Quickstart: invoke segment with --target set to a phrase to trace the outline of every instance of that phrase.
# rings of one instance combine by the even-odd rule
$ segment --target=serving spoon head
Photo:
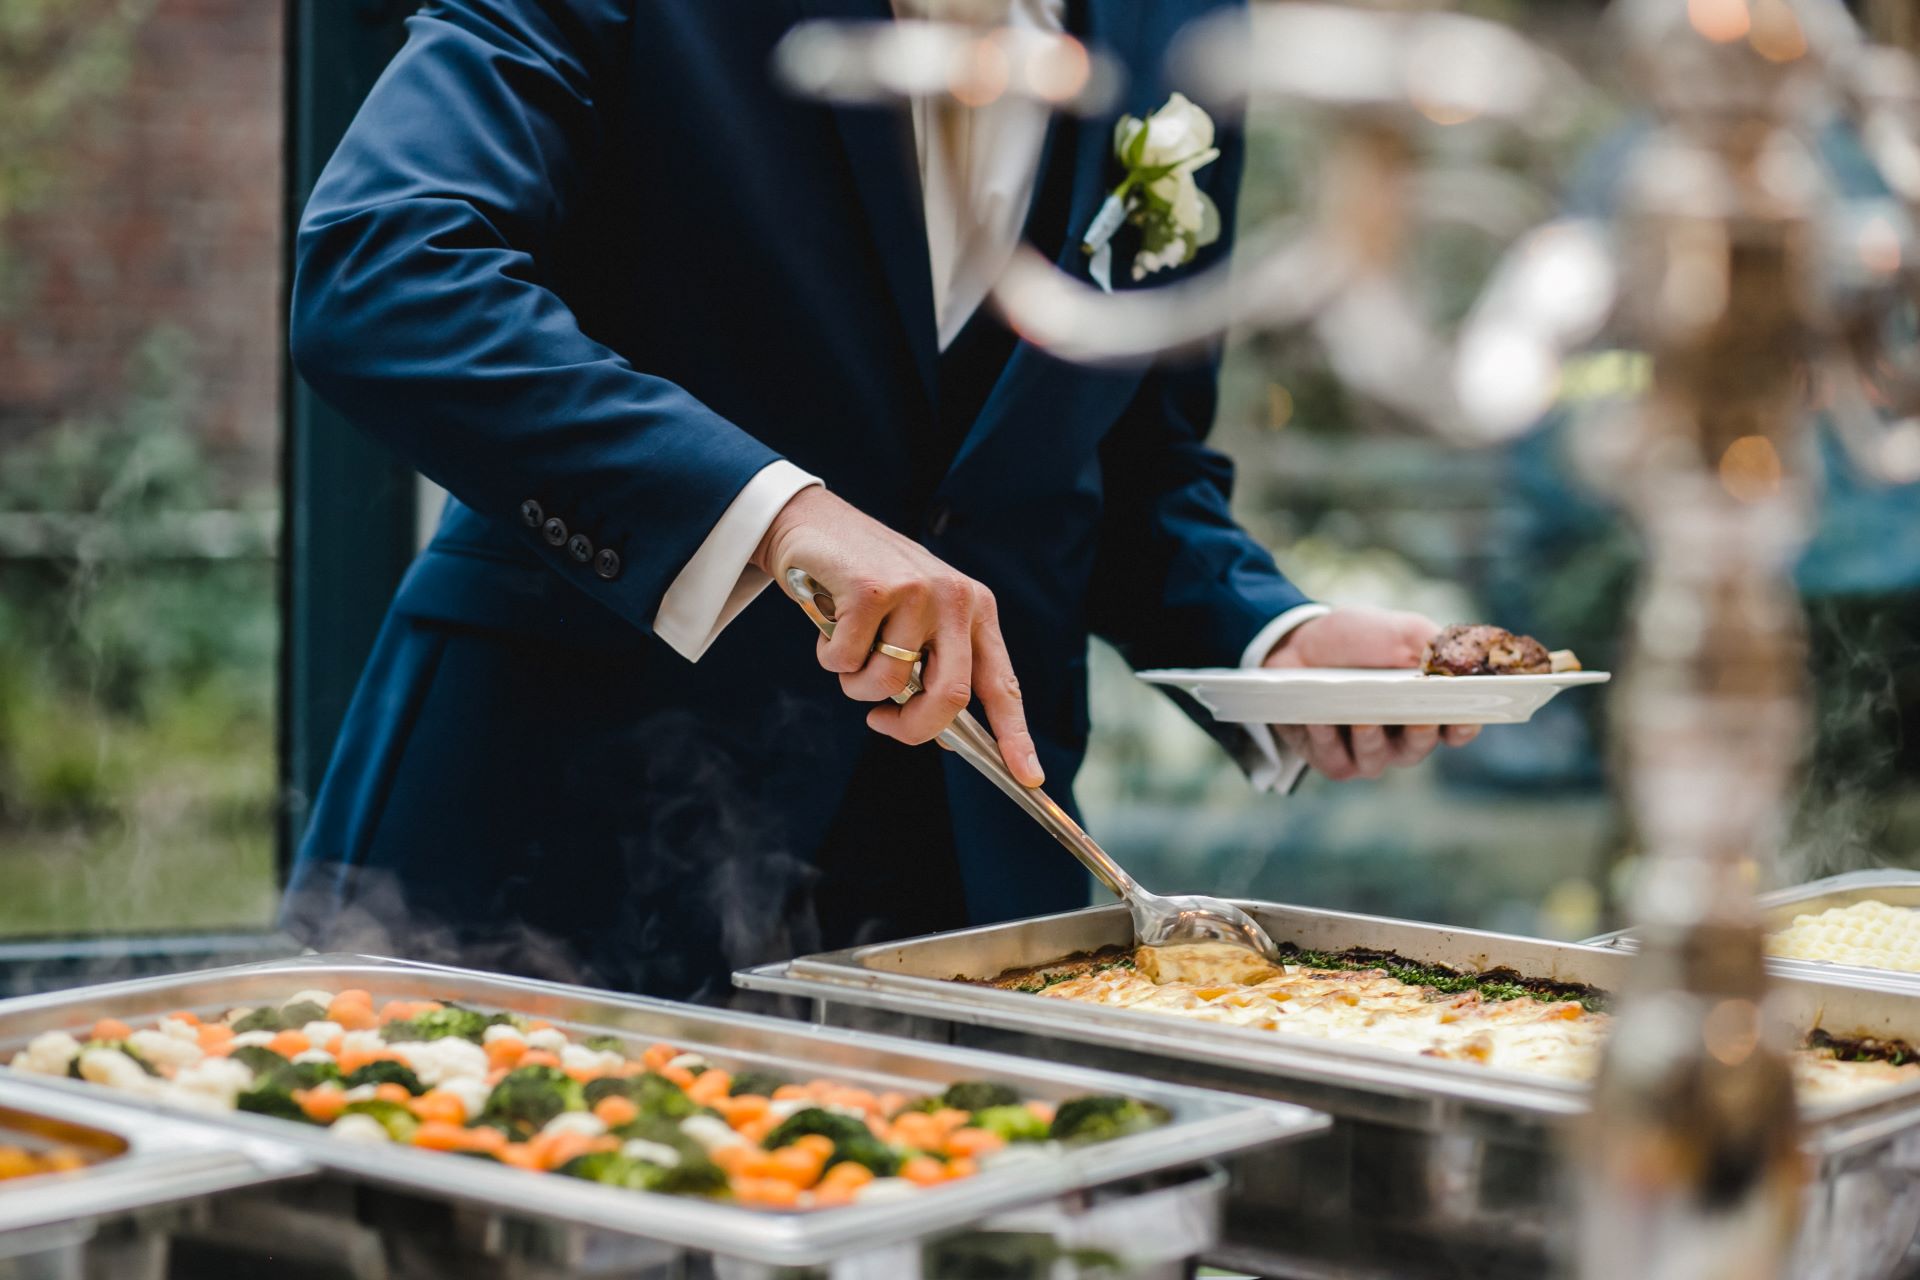
[[[1278,948],[1263,927],[1241,908],[1217,899],[1196,895],[1159,896],[1142,893],[1132,904],[1135,932],[1149,978],[1157,982],[1178,981],[1185,972],[1219,974],[1223,967],[1245,974],[1276,969],[1281,963]]]

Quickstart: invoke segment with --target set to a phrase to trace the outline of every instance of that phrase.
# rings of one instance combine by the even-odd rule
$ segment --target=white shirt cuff
[[[772,580],[749,562],[778,513],[797,493],[822,481],[789,462],[779,459],[760,470],[737,495],[666,591],[654,620],[654,634],[683,657],[696,662],[733,620]]]
[[[1292,791],[1307,770],[1306,761],[1290,748],[1282,746],[1268,725],[1250,724],[1244,726],[1255,750],[1245,762],[1250,784],[1257,790],[1287,793]],[[1257,669],[1280,642],[1301,624],[1330,613],[1332,607],[1322,604],[1303,604],[1278,615],[1258,632],[1243,652],[1240,664],[1241,669]]]

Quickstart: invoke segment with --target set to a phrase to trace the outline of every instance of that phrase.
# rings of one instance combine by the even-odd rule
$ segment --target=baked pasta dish
[[[1767,938],[1766,951],[1771,956],[1920,973],[1920,912],[1875,900],[1865,900],[1841,907],[1796,916],[1790,925]]]
[[[1157,1127],[1171,1118],[1162,1107],[1124,1096],[1096,1095],[1053,1102],[1025,1097],[1001,1082],[962,1081],[930,1095],[875,1091],[831,1079],[791,1079],[736,1064],[736,1070],[669,1043],[641,1046],[612,1035],[576,1036],[541,1021],[431,1001],[375,1000],[367,990],[299,991],[282,1003],[202,1015],[185,1009],[136,1026],[109,1017],[76,1034],[53,1030],[36,1037],[9,1063],[15,1070],[80,1079],[166,1104],[202,1110],[251,1112],[324,1129],[339,1141],[396,1145],[463,1155],[532,1172],[770,1209],[812,1209],[916,1195],[1008,1160],[1031,1159]],[[27,1170],[0,1147],[0,1175]]]
[[[1589,987],[1529,979],[1506,969],[1471,975],[1377,951],[1321,953],[1290,949],[1288,962],[1276,967],[1228,946],[1103,951],[1035,969],[1009,971],[992,984],[1051,998],[1171,1015],[1291,1035],[1343,1041],[1530,1074],[1580,1081],[1595,1075],[1610,1022],[1604,993]],[[1807,1102],[1828,1102],[1920,1079],[1920,1062],[1904,1043],[1840,1039],[1816,1032],[1795,1052],[1793,1065],[1800,1096]]]

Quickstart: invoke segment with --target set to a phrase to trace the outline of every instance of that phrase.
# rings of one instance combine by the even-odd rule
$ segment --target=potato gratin
[[[1846,906],[1796,916],[1789,927],[1770,935],[1765,948],[1771,956],[1920,973],[1920,912],[1874,900],[1865,900]]]
[[[1301,953],[1302,962],[1269,967],[1229,948],[1211,957],[1200,948],[1181,948],[1182,955],[1167,958],[1143,947],[1135,956],[1108,954],[1003,976],[994,985],[1055,998],[1174,1015],[1279,1033],[1353,1042],[1425,1056],[1575,1081],[1593,1076],[1611,1020],[1601,1008],[1603,993],[1564,984],[1532,983],[1511,974],[1465,975],[1387,955]],[[1905,1045],[1859,1044],[1821,1037],[1795,1052],[1793,1066],[1801,1097],[1808,1102],[1832,1101],[1920,1079],[1920,1068]]]

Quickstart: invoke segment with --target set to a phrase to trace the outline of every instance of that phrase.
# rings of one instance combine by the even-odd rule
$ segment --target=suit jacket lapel
[[[937,346],[929,252],[911,116],[905,105],[897,108],[835,104],[829,108],[842,141],[880,260],[901,318],[902,325],[929,402],[937,392]],[[892,18],[891,0],[793,0],[806,19],[881,20]]]

